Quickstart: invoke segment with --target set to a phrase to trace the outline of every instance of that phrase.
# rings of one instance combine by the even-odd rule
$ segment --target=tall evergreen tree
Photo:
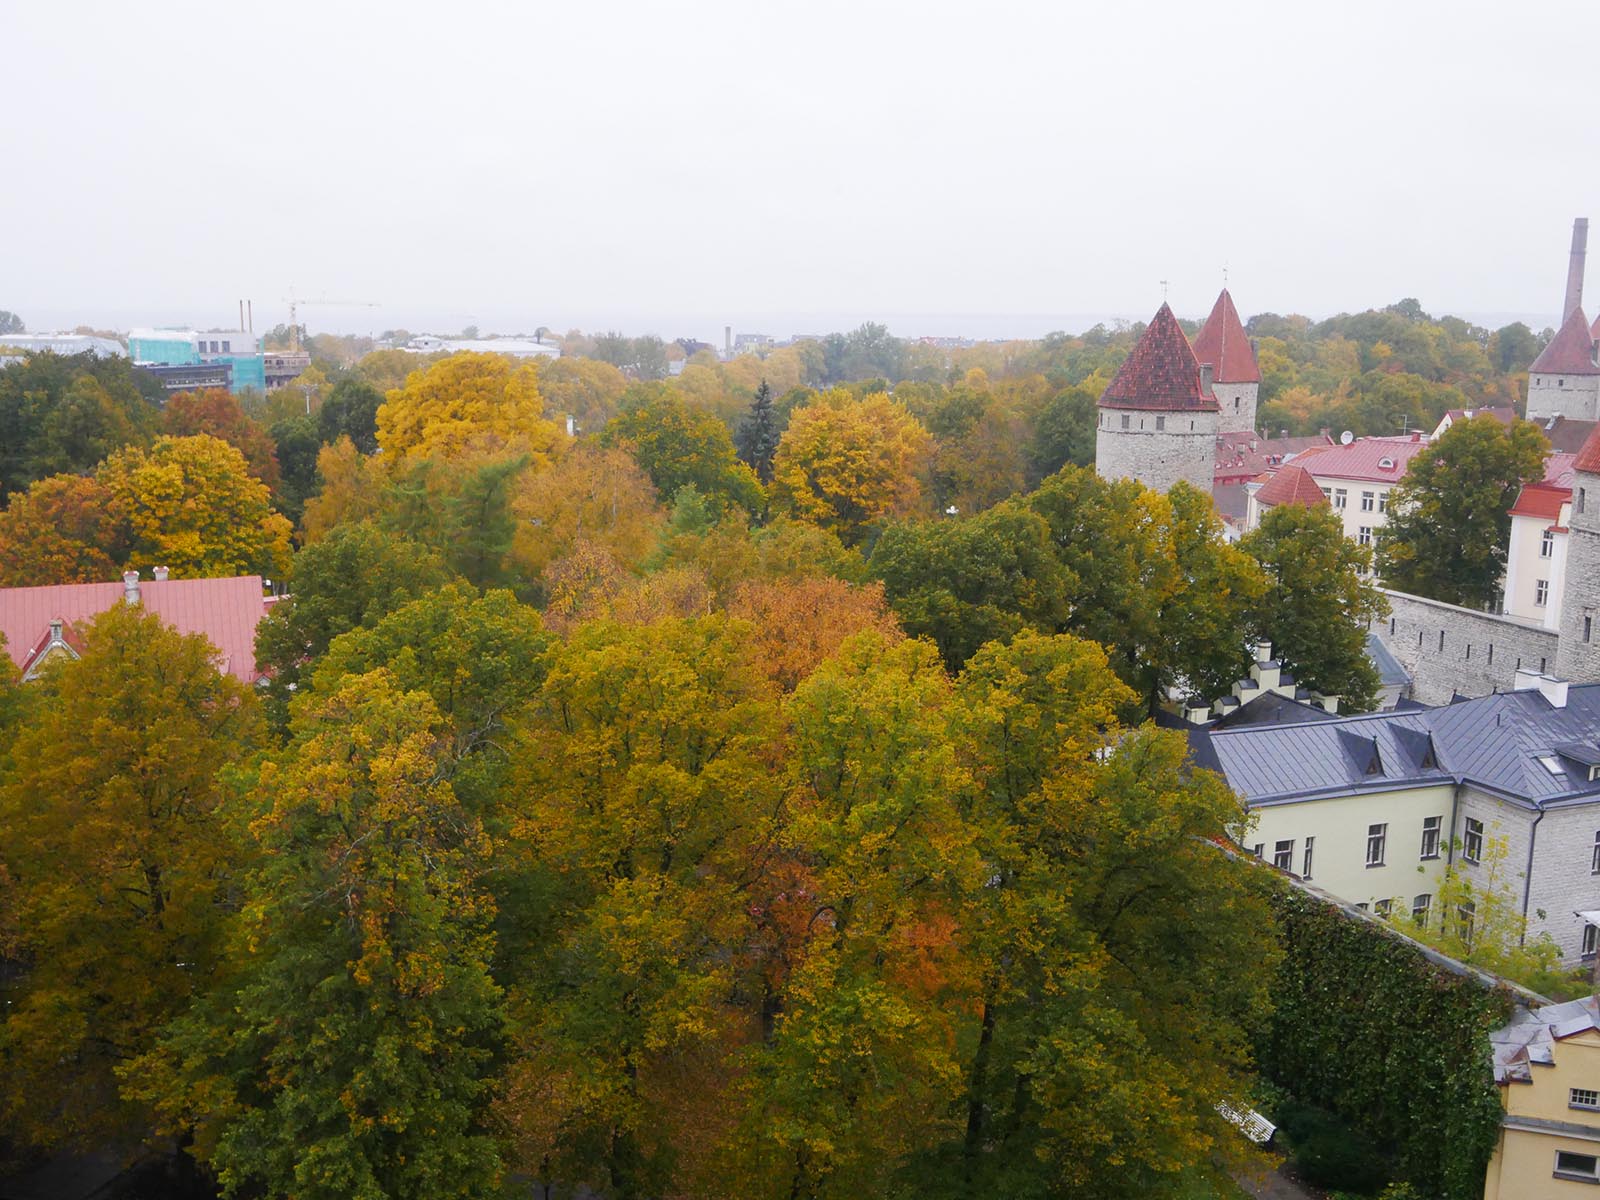
[[[763,378],[756,392],[748,414],[743,418],[735,435],[735,445],[740,458],[755,471],[763,485],[771,484],[773,461],[781,434],[773,405],[770,384]]]

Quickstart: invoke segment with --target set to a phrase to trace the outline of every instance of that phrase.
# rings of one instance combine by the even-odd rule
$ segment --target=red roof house
[[[1408,436],[1360,438],[1349,444],[1303,451],[1294,461],[1320,479],[1329,478],[1381,483],[1397,483],[1404,476],[1412,458],[1428,448],[1420,433]]]
[[[1100,399],[1101,408],[1171,411],[1217,412],[1219,406],[1215,397],[1201,393],[1199,365],[1187,338],[1168,305],[1164,302]]]
[[[1220,294],[1210,315],[1194,341],[1192,351],[1198,363],[1210,363],[1214,369],[1213,380],[1222,383],[1259,383],[1261,378],[1255,354],[1229,293],[1225,287]]]
[[[51,654],[68,653],[75,658],[83,648],[81,632],[74,628],[124,600],[141,603],[181,633],[204,635],[218,651],[218,668],[249,684],[259,679],[254,657],[255,628],[275,599],[264,596],[261,576],[247,576],[221,579],[141,580],[132,571],[119,582],[0,589],[0,634],[4,635],[8,654],[25,675],[38,669]]]
[[[1296,504],[1308,507],[1328,506],[1328,499],[1310,472],[1303,467],[1295,465],[1286,465],[1269,478],[1256,494],[1255,499],[1258,505],[1264,508],[1285,504]]]

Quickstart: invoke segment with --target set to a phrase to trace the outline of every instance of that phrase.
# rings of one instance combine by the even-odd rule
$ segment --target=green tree
[[[1510,509],[1524,486],[1541,479],[1549,443],[1535,424],[1519,420],[1508,428],[1487,414],[1454,423],[1444,435],[1412,459],[1406,475],[1390,495],[1389,521],[1377,534],[1378,572],[1388,586],[1448,603],[1481,608],[1491,607],[1500,594],[1510,531]]]
[[[294,738],[285,751],[261,766],[244,827],[254,858],[233,940],[231,974],[203,1004],[172,1024],[159,1047],[128,1066],[122,1076],[136,1094],[155,1103],[173,1128],[194,1130],[193,1153],[212,1164],[225,1195],[327,1200],[482,1196],[494,1192],[500,1176],[499,1152],[486,1124],[491,1065],[502,1035],[501,994],[489,975],[491,905],[475,886],[491,847],[478,822],[463,810],[440,773],[447,735],[427,693],[402,691],[386,671],[346,678],[333,694],[312,696],[295,706]]]
[[[18,929],[20,975],[9,989],[0,1031],[0,1124],[26,1144],[104,1143],[143,1132],[149,1114],[124,1100],[112,1072],[149,1047],[162,1025],[185,1010],[220,965],[222,925],[236,854],[225,832],[222,769],[248,756],[259,742],[260,714],[250,689],[217,670],[214,648],[200,635],[181,635],[137,605],[117,605],[86,626],[82,657],[49,670],[16,728],[11,770],[0,793],[0,868],[13,885],[0,891],[0,926]]]
[[[310,668],[340,633],[375,625],[388,613],[444,584],[450,573],[436,553],[365,523],[337,527],[327,538],[301,548],[294,561],[292,596],[280,600],[256,630],[256,661],[268,677],[268,711],[278,729],[287,726],[287,701],[310,675]]]
[[[740,458],[753,470],[763,485],[771,484],[773,460],[781,434],[773,405],[771,389],[764,378],[758,387],[747,414],[740,423],[734,439]]]
[[[650,478],[663,500],[671,500],[683,486],[692,484],[721,510],[738,508],[755,515],[764,507],[764,492],[753,470],[739,461],[725,425],[710,414],[693,409],[664,385],[631,389],[621,413],[607,424],[599,436],[602,446],[627,449]]]
[[[26,333],[26,326],[22,318],[16,314],[7,310],[0,310],[0,334],[21,334]]]
[[[1097,395],[1081,385],[1058,392],[1044,406],[1036,420],[1028,456],[1034,480],[1046,478],[1067,465],[1086,467],[1093,466],[1096,446]]]
[[[361,453],[369,455],[377,453],[377,412],[384,402],[384,396],[376,387],[357,375],[343,374],[338,379],[316,415],[318,433],[321,443],[331,444],[341,436],[347,436]]]
[[[1341,712],[1363,712],[1372,709],[1380,682],[1366,650],[1367,624],[1386,615],[1387,603],[1365,574],[1371,567],[1371,551],[1347,538],[1340,519],[1330,508],[1280,504],[1267,510],[1258,527],[1243,538],[1239,547],[1259,562],[1269,582],[1251,624],[1261,637],[1271,641],[1275,657],[1298,684],[1340,698]]]

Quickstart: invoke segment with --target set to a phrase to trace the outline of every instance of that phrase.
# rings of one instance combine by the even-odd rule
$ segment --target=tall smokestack
[[[247,300],[247,316],[248,322],[247,327],[248,331],[253,333],[253,300]]]
[[[732,358],[733,341],[731,325],[725,325],[725,357]]]
[[[241,332],[244,331],[245,325],[244,300],[240,298],[239,303],[239,328]]]
[[[1563,323],[1576,309],[1581,308],[1585,265],[1588,219],[1581,217],[1574,220],[1569,267],[1563,311]]]

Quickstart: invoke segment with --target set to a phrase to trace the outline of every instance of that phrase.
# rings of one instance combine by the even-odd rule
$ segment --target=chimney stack
[[[733,347],[733,338],[731,325],[725,325],[725,358],[731,359]]]
[[[169,569],[165,566],[158,566],[153,569],[153,579],[156,581],[167,581],[169,574]]]
[[[1212,363],[1201,363],[1199,367],[1199,378],[1201,395],[1210,396],[1213,391],[1214,367]]]
[[[1577,309],[1581,308],[1585,266],[1588,219],[1580,216],[1574,220],[1568,275],[1562,316],[1563,322]]]
[[[139,578],[139,573],[136,569],[123,572],[124,594],[125,603],[132,604],[138,604],[141,598]]]

